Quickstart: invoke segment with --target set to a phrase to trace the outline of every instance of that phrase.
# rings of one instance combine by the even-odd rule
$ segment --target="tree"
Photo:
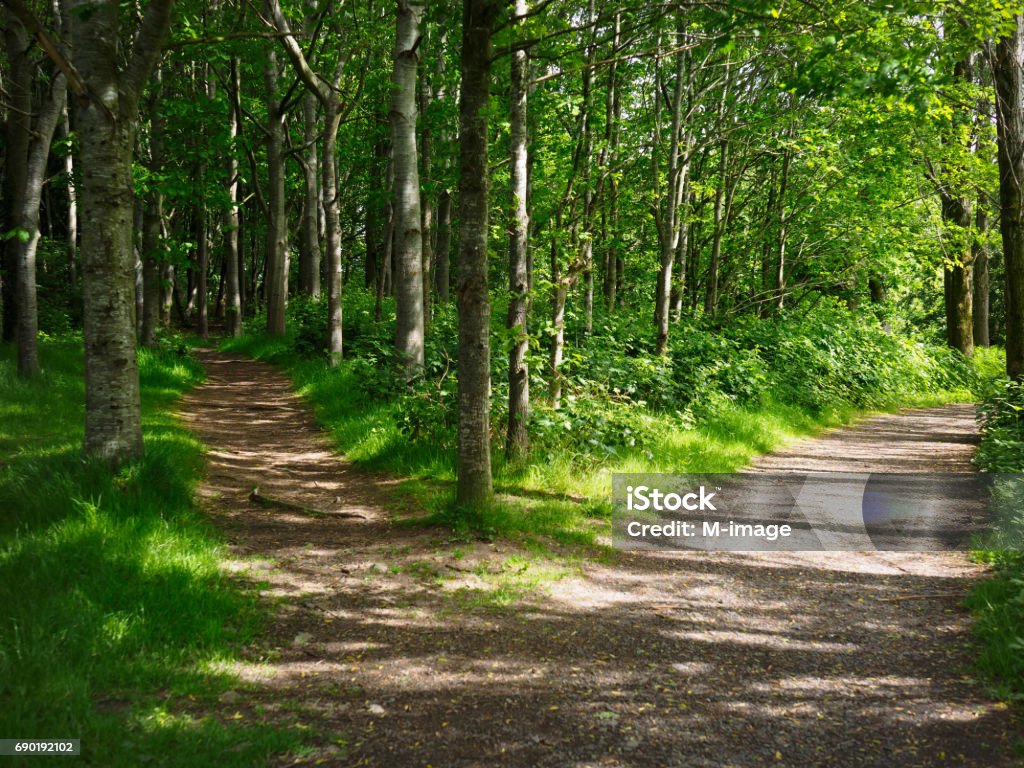
[[[232,56],[230,65],[228,135],[232,147],[227,160],[227,207],[224,213],[225,255],[224,279],[225,289],[225,330],[232,338],[242,335],[242,318],[239,241],[238,170],[238,162],[235,152],[235,145],[238,140],[241,117],[238,101],[240,89],[238,56]]]
[[[268,179],[266,243],[266,273],[265,277],[267,312],[267,332],[272,335],[284,335],[286,331],[286,311],[288,292],[289,260],[287,243],[288,231],[286,200],[286,174],[284,154],[285,136],[284,120],[287,113],[287,106],[278,91],[279,69],[276,55],[273,49],[268,49],[264,69],[264,80],[267,116],[265,130]],[[274,0],[266,0],[268,15],[273,15]]]
[[[392,80],[393,85],[390,114],[394,170],[394,202],[396,314],[396,346],[406,373],[410,378],[423,369],[424,361],[423,257],[422,221],[416,132],[417,116],[416,90],[417,86],[418,49],[421,39],[419,28],[423,13],[423,5],[405,0],[397,0],[396,42]]]
[[[488,125],[487,112],[490,89],[492,35],[499,8],[498,0],[463,0],[463,36],[461,53],[459,220],[459,246],[457,286],[458,330],[457,505],[464,507],[489,504],[493,497],[490,450],[490,312],[487,261],[489,188],[488,171]]]
[[[270,0],[272,17],[277,28],[283,35],[281,40],[291,63],[306,87],[320,103],[325,113],[324,122],[321,170],[321,187],[324,197],[328,295],[328,350],[331,362],[337,364],[343,355],[341,234],[339,192],[337,178],[337,139],[340,123],[346,111],[339,93],[341,81],[345,71],[345,58],[340,56],[330,81],[313,71],[290,28],[277,0]],[[360,78],[357,96],[363,84]],[[354,100],[348,107],[354,106]]]
[[[526,359],[529,341],[527,325],[529,290],[528,255],[529,212],[527,208],[528,176],[527,100],[528,78],[527,51],[518,48],[511,57],[510,118],[512,208],[509,229],[509,288],[510,298],[506,325],[511,333],[509,353],[509,408],[506,449],[509,459],[525,455],[528,443],[529,394],[529,371]],[[514,10],[516,17],[522,17],[527,11],[526,0],[516,0]]]
[[[11,193],[7,248],[10,261],[14,266],[14,284],[13,301],[18,353],[18,374],[27,378],[37,377],[40,372],[38,352],[38,318],[36,288],[36,256],[40,239],[39,211],[51,142],[64,108],[67,87],[64,75],[58,69],[45,86],[42,97],[33,97],[33,68],[30,62],[28,38],[24,24],[12,14],[7,14],[5,36],[8,59],[13,65],[14,74],[11,85],[20,112],[10,120],[7,136],[6,169]]]
[[[1007,374],[1015,380],[1024,379],[1024,15],[1017,15],[1014,20],[1012,29],[999,39],[995,47],[992,66],[995,83],[998,143],[1000,218],[1004,260]]]
[[[73,83],[78,98],[73,115],[80,145],[81,185],[79,203],[84,226],[81,246],[86,395],[85,450],[117,466],[140,456],[143,451],[134,315],[134,259],[132,246],[133,194],[131,170],[140,96],[160,56],[162,42],[170,23],[173,0],[151,0],[134,33],[126,64],[122,65],[122,53],[120,4],[112,0],[64,0],[72,32],[72,63],[81,83]]]

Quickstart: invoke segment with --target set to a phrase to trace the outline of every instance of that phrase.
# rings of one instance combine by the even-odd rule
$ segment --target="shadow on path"
[[[455,545],[444,531],[390,527],[387,479],[365,473],[332,455],[327,440],[279,372],[252,360],[204,352],[209,381],[189,396],[183,406],[191,427],[210,449],[210,471],[201,491],[206,506],[239,555],[270,559],[234,563],[273,605],[277,618],[234,671],[249,685],[225,697],[216,715],[309,725],[312,754],[279,758],[282,765],[468,766],[1010,766],[1021,722],[971,681],[968,618],[959,601],[980,570],[956,553],[618,554],[605,563],[588,562],[525,601],[504,609],[488,599],[488,577],[520,567],[515,546],[502,542]],[[965,471],[975,442],[972,407],[952,406],[879,417],[762,460],[757,467],[772,470],[876,468]],[[254,487],[289,506],[256,504],[249,498]]]

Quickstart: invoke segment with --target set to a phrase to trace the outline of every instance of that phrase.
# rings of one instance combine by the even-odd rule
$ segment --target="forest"
[[[981,537],[960,551],[623,551],[613,540],[613,477],[667,473],[1024,473],[1024,4],[1013,0],[461,0],[0,0],[0,751],[17,763],[48,738],[92,765],[849,766],[1013,765],[1024,758],[1024,570],[1019,503],[1013,535]]]

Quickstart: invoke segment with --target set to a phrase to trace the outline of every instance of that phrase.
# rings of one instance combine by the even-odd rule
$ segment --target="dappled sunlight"
[[[675,764],[682,750],[695,765],[714,765],[744,744],[739,764],[828,765],[829,753],[820,746],[858,733],[885,732],[894,754],[961,749],[979,723],[1003,740],[1012,729],[1007,713],[991,704],[960,673],[968,659],[960,638],[967,620],[951,594],[978,570],[956,553],[603,553],[534,539],[473,541],[439,528],[394,525],[389,509],[415,520],[423,486],[383,480],[334,457],[312,419],[296,407],[286,379],[264,368],[259,377],[245,373],[256,363],[224,361],[275,392],[282,408],[263,408],[268,392],[252,397],[227,368],[221,390],[200,389],[188,401],[190,425],[211,447],[203,503],[233,545],[229,572],[251,584],[275,619],[242,661],[225,666],[238,675],[240,691],[224,693],[218,709],[241,710],[244,722],[301,724],[324,733],[343,733],[356,754],[388,755],[391,763],[533,764],[567,744],[588,757],[580,766],[614,755],[609,765],[627,766],[632,749],[652,764]],[[527,471],[501,489],[506,498],[483,517],[504,530],[603,529],[608,523],[574,497],[573,482],[549,484]],[[721,462],[723,441],[692,433],[684,450],[708,450],[701,461]],[[995,754],[992,740],[969,747],[977,756]],[[530,722],[529,740],[516,724]]]
[[[720,643],[727,642],[741,645],[756,646],[780,650],[811,651],[826,653],[854,653],[859,647],[853,643],[839,643],[823,641],[803,641],[780,635],[763,632],[750,632],[703,630],[701,631],[684,631],[666,633],[671,637],[708,643]]]

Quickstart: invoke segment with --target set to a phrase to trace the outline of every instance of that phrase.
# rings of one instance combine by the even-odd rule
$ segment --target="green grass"
[[[0,628],[0,734],[9,738],[79,738],[87,765],[249,766],[300,743],[297,731],[221,722],[200,714],[204,704],[235,682],[220,669],[259,624],[255,603],[224,576],[220,567],[224,554],[216,535],[193,508],[193,486],[203,467],[202,448],[175,419],[175,399],[202,379],[198,363],[181,353],[141,351],[140,358],[146,458],[116,473],[81,456],[84,394],[80,338],[45,341],[41,349],[43,377],[28,383],[16,378],[12,348],[0,347],[0,599],[4,608]],[[196,702],[195,716],[183,714],[185,702]]]
[[[972,591],[967,602],[975,616],[974,626],[978,642],[978,668],[999,697],[1009,701],[1024,702],[1024,541],[1020,540],[1019,501],[1010,501],[1010,510],[1018,514],[1018,526],[1010,526],[987,548],[974,552],[975,559],[992,565],[992,575],[978,584]],[[983,470],[1004,473],[1024,473],[1024,390],[1019,385],[1007,388],[1005,376],[1005,356],[1001,350],[985,350],[978,365],[988,373],[993,385],[982,402],[990,417],[982,424],[982,439],[977,461]]]
[[[1020,551],[996,550],[976,553],[977,557],[994,565],[993,576],[980,582],[968,597],[967,604],[974,614],[974,628],[978,642],[978,668],[991,685],[993,692],[1004,700],[1024,702],[1024,555]]]
[[[592,544],[609,529],[611,477],[615,473],[680,472],[703,473],[736,471],[759,455],[776,449],[790,441],[848,423],[866,413],[862,408],[840,407],[813,413],[768,395],[756,405],[742,406],[725,400],[691,425],[638,406],[634,408],[645,435],[641,446],[618,449],[614,455],[548,452],[541,446],[515,465],[506,462],[498,444],[492,452],[497,502],[486,509],[452,511],[451,504],[456,473],[452,445],[430,440],[413,440],[401,429],[402,413],[399,399],[369,394],[358,378],[366,369],[361,361],[347,360],[333,370],[320,360],[296,355],[292,339],[253,334],[225,342],[222,348],[276,364],[290,375],[298,392],[314,407],[320,423],[328,430],[338,450],[366,468],[408,478],[399,490],[399,506],[406,496],[409,509],[426,509],[429,514],[422,522],[443,522],[458,531],[472,529],[476,534],[543,536],[568,544]],[[969,391],[921,394],[879,404],[878,409],[933,405],[974,398]]]

